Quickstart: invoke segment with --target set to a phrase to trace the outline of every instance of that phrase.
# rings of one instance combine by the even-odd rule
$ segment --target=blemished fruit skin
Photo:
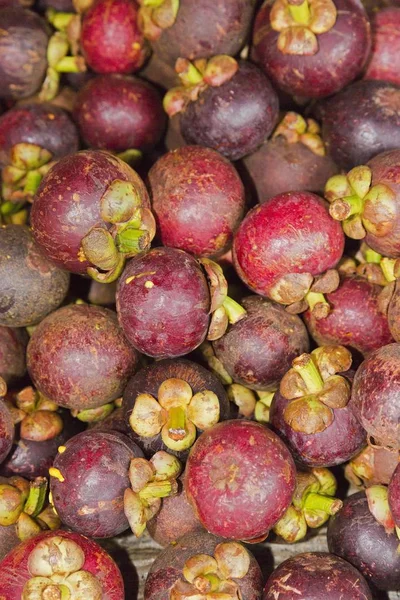
[[[226,541],[207,532],[200,531],[188,534],[182,537],[176,544],[168,546],[158,556],[151,567],[146,581],[144,593],[146,600],[170,600],[170,589],[177,580],[182,578],[182,570],[186,561],[192,557],[201,554],[206,554],[212,556],[217,545]],[[232,579],[239,587],[241,597],[247,600],[259,600],[262,589],[262,575],[260,567],[249,549],[250,565],[247,574],[242,578]]]
[[[230,327],[226,333],[219,339],[213,342],[214,353],[235,382],[256,390],[264,390],[275,389],[282,377],[291,366],[292,360],[297,356],[309,350],[309,338],[302,320],[296,315],[290,315],[281,305],[255,295],[244,298],[240,303],[247,311],[246,316],[238,322]]]
[[[329,215],[326,203],[317,195],[306,192],[290,192],[276,196],[266,203],[255,207],[246,216],[242,222],[234,239],[233,248],[233,258],[236,271],[245,284],[253,291],[263,296],[269,297],[273,287],[280,278],[291,273],[310,273],[315,276],[335,267],[343,254],[344,244],[344,235],[339,223],[334,221]]]
[[[389,326],[391,333],[397,343],[400,341],[400,284],[396,281],[391,299],[388,308],[387,317]]]
[[[311,552],[309,553],[299,554],[284,561],[270,576],[264,589],[263,600],[293,600],[296,596],[310,600],[337,600],[341,597],[351,600],[373,600],[371,592],[366,581],[355,568],[346,561],[332,554],[321,552]]]
[[[392,476],[388,489],[388,495],[390,510],[397,527],[400,527],[400,470],[399,466],[397,466]]]
[[[74,109],[74,115],[84,142],[91,148],[120,152],[130,149],[145,151],[151,150],[159,141],[164,131],[166,124],[166,116],[163,110],[161,97],[157,89],[147,82],[136,77],[112,74],[99,76],[90,80],[80,91],[77,96]]]
[[[372,15],[371,21],[372,33],[372,50],[367,69],[363,79],[386,81],[396,85],[400,85],[400,61],[399,57],[400,51],[400,6],[393,6],[380,10]]]
[[[386,590],[400,590],[400,556],[397,550],[399,541],[395,532],[386,532],[384,527],[378,522],[369,510],[367,497],[363,491],[350,496],[344,500],[343,508],[330,519],[328,527],[328,546],[330,551],[348,561],[358,569],[366,579],[379,589]]]
[[[46,396],[58,404],[67,408],[80,410],[97,407],[112,401],[121,396],[127,382],[136,369],[138,362],[138,354],[127,341],[118,323],[116,313],[105,308],[82,304],[65,306],[49,315],[40,323],[33,333],[28,346],[27,357],[29,373],[36,387]]]
[[[26,360],[25,355],[29,337],[25,329],[19,328],[4,327],[0,326],[0,375],[8,385],[13,385],[23,378],[26,372]]]
[[[205,431],[196,442],[192,449],[186,466],[185,489],[189,500],[192,504],[199,519],[205,528],[212,533],[222,537],[245,541],[265,539],[269,531],[281,517],[290,504],[295,487],[295,466],[289,451],[277,435],[265,426],[255,422],[242,420],[235,420],[220,423]]]
[[[382,446],[388,446],[395,449],[400,449],[400,344],[394,343],[385,346],[371,353],[358,368],[353,382],[352,393],[349,406],[374,442],[376,444]]]
[[[124,596],[124,583],[119,569],[113,559],[97,543],[82,535],[68,531],[58,530],[54,532],[44,532],[18,545],[0,564],[0,587],[4,600],[20,600],[25,583],[32,577],[28,569],[29,556],[39,542],[56,537],[60,537],[68,539],[80,546],[85,556],[85,561],[82,569],[94,575],[102,586],[102,600],[121,600]]]
[[[216,151],[198,146],[186,146],[166,153],[153,165],[148,175],[149,190],[153,209],[157,222],[159,235],[163,245],[182,249],[194,255],[210,257],[222,254],[229,249],[234,235],[244,215],[245,207],[245,191],[239,175],[233,165]]]
[[[6,405],[2,399],[0,399],[0,465],[4,461],[11,449],[13,443],[14,437],[14,422],[10,412]]]
[[[130,460],[144,456],[138,446],[126,436],[116,431],[92,430],[74,436],[65,445],[65,450],[58,454],[54,461],[54,468],[59,470],[64,481],[52,476],[50,480],[52,495],[55,508],[64,525],[85,535],[96,538],[105,538],[112,537],[128,529],[129,525],[124,512],[123,503],[124,491],[130,487],[128,472]]]
[[[264,2],[255,19],[253,35],[253,51],[255,60],[279,88],[291,95],[309,98],[319,98],[328,96],[340,91],[360,74],[368,57],[370,49],[370,24],[364,9],[358,0],[335,0],[337,15],[335,25],[327,32],[317,36],[319,49],[311,56],[285,54],[279,50],[277,44],[279,32],[273,30],[270,23],[271,2]]]
[[[120,325],[131,344],[141,352],[155,358],[172,358],[187,354],[197,348],[205,339],[209,323],[210,295],[205,275],[196,259],[182,250],[160,247],[138,256],[129,261],[119,281],[117,291],[117,309]]]

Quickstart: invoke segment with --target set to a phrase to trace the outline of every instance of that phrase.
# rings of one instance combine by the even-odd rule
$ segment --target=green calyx
[[[239,415],[245,418],[250,419],[254,418],[257,422],[264,423],[268,423],[270,408],[275,392],[266,392],[259,391],[255,392],[248,388],[236,383],[228,385],[227,391],[229,400],[235,404],[238,408]]]
[[[164,29],[168,29],[175,23],[179,10],[180,0],[139,0],[140,7],[139,12],[139,21],[140,27],[147,40],[156,41],[161,35]]]
[[[107,417],[115,410],[116,406],[115,401],[96,408],[81,410],[83,411],[72,410],[71,412],[72,416],[85,423],[95,423],[103,421]]]
[[[82,262],[86,261],[92,264],[87,271],[90,276],[98,282],[109,283],[116,280],[122,272],[126,259],[148,249],[155,234],[156,227],[154,218],[150,210],[142,207],[140,195],[134,185],[130,182],[118,180],[114,180],[108,187],[101,200],[101,218],[111,227],[93,227],[82,240],[79,258]]]
[[[58,412],[59,407],[32,387],[30,386],[24,388],[14,395],[7,399],[7,404],[12,415],[15,424],[19,424],[20,428],[20,436],[22,440],[36,441],[37,442],[49,440],[54,438],[63,431],[64,424],[61,416]]]
[[[288,112],[279,124],[273,134],[273,139],[282,136],[290,144],[300,143],[307,147],[315,154],[319,156],[325,156],[326,152],[325,146],[320,134],[320,128],[317,122],[312,119],[304,119],[300,114],[293,112]],[[296,8],[300,7],[292,7]]]
[[[325,197],[330,203],[330,213],[333,218],[342,222],[344,232],[352,239],[363,239],[367,233],[380,237],[387,235],[393,228],[396,211],[395,204],[395,194],[389,187],[383,184],[372,185],[372,170],[367,166],[354,167],[347,175],[336,175],[329,179],[325,188]]]
[[[385,257],[375,251],[363,242],[358,253],[355,255],[360,264],[355,266],[355,272],[371,282],[382,286],[386,286],[395,281],[400,275],[400,260]]]

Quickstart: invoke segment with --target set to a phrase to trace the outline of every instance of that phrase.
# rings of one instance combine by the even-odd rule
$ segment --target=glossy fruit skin
[[[193,556],[200,554],[207,554],[212,556],[217,545],[225,540],[203,531],[186,534],[174,545],[170,545],[159,554],[151,567],[146,580],[144,594],[146,600],[166,600],[170,598],[169,591],[173,584],[182,577],[182,570],[186,561]],[[239,585],[241,597],[247,600],[257,600],[261,597],[262,583],[262,574],[259,565],[247,547],[250,557],[250,565],[247,573],[242,579],[231,579]]]
[[[383,347],[370,354],[360,366],[355,376],[352,389],[352,395],[349,405],[360,422],[377,445],[388,446],[400,450],[400,344],[394,343]]]
[[[102,225],[110,229],[110,224],[103,221],[100,212],[100,201],[108,186],[116,179],[132,182],[138,191],[144,208],[150,208],[150,202],[144,184],[139,176],[126,163],[106,152],[95,150],[87,150],[65,157],[56,164],[44,178],[35,196],[31,212],[31,221],[33,236],[45,253],[57,266],[75,273],[85,274],[90,263],[78,259],[82,239],[92,227]]]
[[[129,419],[139,394],[146,393],[157,399],[159,386],[166,380],[172,378],[182,379],[188,383],[192,389],[193,395],[204,390],[211,390],[217,395],[220,406],[220,421],[228,419],[230,415],[230,404],[225,390],[218,377],[200,365],[186,359],[168,359],[153,363],[143,368],[131,378],[125,389],[123,399],[123,407],[126,425],[130,436],[149,459],[159,450],[163,450],[171,454],[178,456],[180,460],[186,460],[189,450],[175,451],[165,446],[160,435],[146,438],[138,436],[132,429],[129,423]]]
[[[215,55],[224,54],[235,56],[243,46],[250,28],[254,7],[254,0],[193,0],[180,0],[179,8],[176,20],[172,27],[164,29],[159,39],[152,44],[155,54],[173,66],[178,58],[183,57],[193,60],[199,58],[210,58]]]
[[[27,351],[27,362],[30,375],[36,387],[46,396],[61,406],[72,409],[94,408],[114,400],[121,396],[127,382],[137,367],[138,355],[128,342],[118,324],[116,314],[108,309],[87,305],[69,305],[54,312],[43,320],[32,334]]]
[[[81,89],[76,99],[74,114],[82,137],[86,145],[92,148],[120,152],[129,149],[148,151],[156,145],[162,136],[166,123],[166,115],[163,110],[161,97],[157,89],[147,82],[135,77],[111,74],[99,76],[92,79]]]
[[[295,487],[295,468],[293,460],[288,450],[279,437],[266,427],[258,423],[242,420],[221,422],[203,433],[192,448],[186,467],[185,491],[199,519],[207,530],[222,537],[248,541],[264,537],[284,513],[290,503]]]
[[[201,93],[197,101],[189,103],[188,107],[180,115],[180,127],[181,133],[187,144],[196,144],[214,149],[230,160],[237,160],[253,152],[268,138],[275,126],[278,119],[279,104],[277,95],[267,77],[257,66],[245,61],[239,61],[239,69],[229,81],[218,87],[209,87]]]
[[[0,579],[0,587],[5,600],[20,600],[25,583],[31,578],[28,568],[28,559],[31,552],[40,541],[58,536],[71,540],[80,546],[84,553],[86,559],[82,568],[96,576],[101,584],[103,593],[102,600],[121,600],[124,596],[124,586],[121,574],[113,559],[95,542],[77,533],[60,530],[54,532],[44,532],[33,538],[22,543],[17,547],[1,562]]]
[[[128,475],[130,459],[144,456],[138,446],[126,436],[115,431],[90,430],[74,436],[65,445],[65,450],[54,459],[54,467],[60,471],[66,481],[60,481],[54,477],[49,480],[55,508],[64,525],[85,535],[96,538],[105,538],[112,537],[126,530],[129,526],[123,508],[123,493],[130,485]]]
[[[363,491],[352,495],[345,499],[342,509],[331,518],[328,527],[328,542],[329,550],[353,564],[364,576],[370,582],[380,589],[385,590],[400,590],[400,556],[397,550],[399,540],[395,533],[387,533],[383,526],[379,524],[369,510],[367,498]]]
[[[141,352],[155,358],[172,358],[187,354],[199,346],[205,339],[209,323],[210,294],[205,276],[198,262],[184,251],[170,248],[155,248],[144,254],[136,257],[129,261],[119,281],[117,292],[117,309],[120,325],[131,344]]]
[[[26,372],[26,362],[25,353],[29,338],[26,330],[0,326],[0,376],[5,380],[8,385],[14,384],[23,378]]]
[[[51,160],[57,160],[64,156],[78,151],[79,145],[79,140],[77,128],[66,112],[62,109],[49,103],[30,103],[12,108],[1,116],[0,121],[0,165],[4,166],[10,163],[10,151],[14,145],[24,142],[37,145],[53,154]]]
[[[400,470],[399,466],[397,466],[392,476],[388,489],[388,496],[390,508],[393,518],[398,527],[400,524]]]
[[[49,35],[49,30],[44,20],[34,12],[18,7],[8,7],[0,10],[0,19],[2,30],[7,34],[0,36],[0,78],[2,82],[0,93],[0,98],[18,100],[35,94],[39,89],[44,78],[47,66],[47,59],[46,55]]]
[[[138,6],[135,0],[97,0],[85,14],[82,22],[81,41],[82,52],[88,66],[97,73],[113,73],[128,74],[138,70],[143,64],[147,55],[147,45],[139,28],[137,20]]]
[[[148,177],[150,195],[161,241],[164,246],[179,248],[197,256],[210,257],[221,254],[228,250],[232,242],[233,236],[243,218],[245,207],[245,194],[243,185],[235,168],[222,156],[214,150],[197,146],[186,146],[163,155],[150,170]]]
[[[368,64],[364,79],[386,81],[396,85],[400,85],[400,62],[398,57],[400,50],[400,7],[393,6],[381,10],[372,15],[371,21],[372,35],[372,52]]]
[[[387,317],[379,310],[378,297],[382,288],[361,277],[344,277],[338,289],[325,296],[331,307],[331,311],[327,317],[317,320],[309,310],[303,316],[310,334],[319,346],[326,345],[343,345],[357,350],[364,355],[394,341],[390,332]]]
[[[273,600],[279,596],[279,600],[291,600],[295,598],[294,593],[308,600],[337,600],[342,597],[348,600],[374,600],[365,580],[356,569],[347,562],[331,554],[322,552],[309,552],[291,557],[282,563],[270,576],[264,589],[263,600]]]
[[[13,442],[14,438],[14,422],[12,418],[11,414],[6,405],[2,399],[0,399],[0,465],[5,460],[12,447]]]
[[[57,454],[59,447],[64,445],[70,438],[84,430],[85,426],[82,422],[71,416],[70,412],[62,410],[59,412],[64,424],[62,432],[52,439],[41,442],[21,439],[18,427],[16,434],[11,450],[5,460],[0,466],[0,473],[8,477],[16,475],[29,479],[37,477],[49,477],[49,469],[53,464],[54,459]]]
[[[291,191],[308,191],[316,193],[323,192],[327,180],[339,171],[330,155],[320,156],[311,151],[308,147],[301,143],[288,143],[283,137],[279,136],[277,138],[269,140],[253,153],[244,158],[244,165],[248,176],[256,192],[256,198],[259,203],[263,203],[278,194]]]
[[[400,90],[390,83],[379,81],[359,81],[348,87],[335,96],[324,102],[322,109],[322,134],[328,150],[334,160],[339,167],[347,171],[358,165],[366,164],[369,160],[380,153],[400,147]]]
[[[400,284],[396,281],[393,293],[388,308],[388,315],[387,313],[388,322],[391,333],[397,343],[400,341]]]
[[[271,28],[270,21],[271,3],[264,2],[256,17],[253,34],[253,51],[255,60],[279,88],[291,95],[312,98],[321,98],[338,92],[358,76],[362,70],[368,57],[370,49],[370,24],[362,4],[356,0],[334,0],[338,12],[335,25],[330,31],[317,36],[319,47],[317,54],[309,56],[283,54],[278,48],[277,43],[279,33]]]
[[[366,443],[366,433],[348,406],[341,409],[333,409],[334,415],[334,420],[323,432],[312,434],[306,434],[293,430],[284,420],[283,413],[290,401],[285,398],[277,391],[274,396],[270,411],[270,425],[282,438],[287,445],[298,464],[309,467],[330,467],[345,463],[362,450]]]
[[[281,277],[290,273],[310,273],[315,276],[335,267],[343,254],[344,244],[344,236],[339,222],[335,222],[329,215],[326,203],[317,195],[306,192],[289,192],[274,197],[268,202],[252,209],[243,220],[235,237],[233,245],[233,258],[236,271],[245,284],[253,291],[263,296],[269,297],[271,289]]]
[[[28,227],[19,225],[6,225],[0,227],[0,279],[2,283],[0,291],[0,325],[12,327],[24,327],[33,325],[39,322],[49,313],[56,309],[63,301],[68,291],[70,280],[69,274],[57,267],[45,257],[40,247],[36,244]]]
[[[272,390],[276,388],[284,374],[290,369],[292,361],[295,357],[309,350],[309,338],[303,323],[298,315],[290,315],[281,305],[257,296],[250,296],[241,300],[241,305],[246,309],[247,315],[237,323],[231,326],[223,336],[212,344],[216,356],[222,363],[234,382],[256,390]]]

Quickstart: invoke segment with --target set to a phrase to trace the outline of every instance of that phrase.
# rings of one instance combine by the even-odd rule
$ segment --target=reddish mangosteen
[[[227,296],[227,283],[220,266],[209,259],[203,258],[198,261],[183,250],[160,247],[138,256],[128,263],[118,283],[117,296],[117,310],[120,324],[129,341],[141,352],[156,358],[174,358],[188,353],[196,349],[205,339],[217,339],[226,331],[229,322],[234,323],[244,316],[245,310]]]
[[[157,89],[147,82],[138,78],[119,75],[104,75],[93,78],[82,88],[77,96],[74,111],[81,135],[84,141],[89,147],[123,153],[130,150],[147,151],[153,148],[161,138],[166,124],[166,117],[163,110],[161,97]]]
[[[14,384],[23,378],[26,372],[26,361],[25,354],[29,338],[25,329],[18,329],[0,326],[0,375],[8,385]]]
[[[236,271],[245,284],[253,291],[284,305],[289,305],[290,312],[303,312],[308,306],[320,316],[326,315],[330,307],[322,295],[336,289],[339,283],[338,273],[333,270],[342,256],[344,247],[344,234],[329,215],[326,203],[317,195],[306,192],[289,192],[274,197],[268,202],[252,209],[243,220],[235,237],[233,245],[233,257]]]
[[[45,318],[34,331],[29,342],[27,353],[28,368],[33,381],[38,390],[49,399],[61,406],[81,411],[106,404],[120,397],[128,380],[137,367],[138,355],[128,342],[118,324],[116,314],[109,309],[81,304],[62,307]]]
[[[231,326],[223,336],[212,343],[215,356],[222,364],[232,381],[255,390],[275,390],[283,376],[290,367],[293,359],[300,354],[309,350],[309,340],[305,326],[298,316],[287,313],[283,307],[269,300],[256,296],[250,296],[242,300],[242,304],[247,313],[243,319]]]
[[[360,81],[350,86],[332,98],[324,102],[322,109],[322,134],[328,150],[336,164],[342,169],[351,169],[357,165],[364,164],[379,153],[400,147],[400,89],[388,82],[374,81]]]
[[[370,24],[364,8],[358,0],[326,0],[322,2],[315,0],[275,0],[275,2],[264,2],[256,17],[253,35],[253,48],[255,60],[280,89],[291,95],[312,98],[321,98],[338,92],[358,76],[362,70],[370,53]]]
[[[304,314],[305,322],[310,333],[318,345],[342,344],[355,349],[364,354],[368,353],[392,342],[393,338],[389,329],[388,318],[380,311],[379,296],[382,290],[380,286],[370,282],[362,277],[357,276],[343,278],[338,289],[325,296],[331,308],[330,313],[324,318],[316,319],[312,312],[308,311]]]
[[[45,257],[41,249],[34,240],[28,227],[20,225],[0,226],[0,279],[2,283],[0,293],[0,326],[24,327],[34,325],[59,306],[67,294],[70,280],[69,274],[61,270]]]
[[[155,232],[155,222],[150,210],[150,202],[143,182],[136,172],[120,159],[106,152],[98,151],[81,151],[61,159],[44,178],[34,199],[31,214],[31,221],[34,238],[47,256],[60,267],[75,273],[83,274],[87,272],[92,278],[105,282],[114,281],[121,273],[125,259],[149,247]]]
[[[319,192],[323,191],[327,179],[337,173],[338,169],[329,155],[327,155],[325,147],[320,135],[319,125],[312,119],[305,120],[301,115],[293,112],[288,112],[275,131],[271,139],[265,143],[255,152],[244,159],[246,173],[250,179],[256,191],[258,203],[263,203],[275,195],[291,191],[304,191]]]
[[[245,43],[251,24],[255,4],[255,0],[172,0],[138,0],[141,7],[139,15],[143,31],[151,41],[155,55],[172,66],[179,57],[185,57],[191,60],[211,57],[215,55],[225,54],[233,56],[237,54]]]
[[[123,406],[130,433],[134,440],[148,457],[161,449],[185,459],[199,432],[210,428],[218,422],[229,418],[230,406],[225,390],[218,378],[203,367],[191,361],[181,359],[160,361],[143,368],[129,381],[124,393]]]
[[[83,16],[80,43],[82,53],[88,66],[97,73],[111,73],[128,74],[139,70],[148,55],[148,47],[138,24],[138,5],[135,0],[96,0]]]
[[[295,488],[296,469],[289,451],[277,435],[263,425],[248,420],[230,420],[216,425],[202,434],[196,442],[189,456],[186,468],[185,485],[186,493],[200,521],[207,530],[223,537],[252,542],[263,540],[289,507]]]
[[[297,461],[302,465],[318,467],[325,467],[337,465],[346,462],[361,450],[365,444],[366,434],[348,405],[351,390],[349,380],[342,375],[349,371],[352,361],[350,352],[341,346],[327,346],[314,350],[310,355],[304,354],[293,361],[293,366],[282,379],[279,392],[275,394],[270,411],[270,424],[283,438],[288,445]]]
[[[388,485],[399,462],[400,456],[399,451],[387,448],[368,445],[363,451],[354,458],[346,465],[345,470],[346,479],[355,486],[362,489],[367,488],[373,485]]]
[[[388,499],[391,513],[393,517],[395,523],[397,527],[400,527],[400,466],[398,465],[393,474],[388,488]]]
[[[233,235],[237,229],[243,217],[245,208],[245,195],[243,185],[234,167],[222,156],[212,149],[195,146],[186,146],[163,155],[150,170],[148,177],[152,206],[157,222],[159,235],[163,245],[182,249],[197,256],[213,256],[222,254],[228,250],[232,242]]]
[[[115,536],[127,529],[129,524],[124,512],[124,492],[130,486],[128,474],[131,459],[143,457],[142,453],[138,446],[126,436],[116,431],[92,430],[74,436],[61,446],[50,471],[50,480],[52,496],[55,509],[64,525],[90,537],[103,538]]]
[[[95,542],[77,533],[64,531],[45,532],[19,545],[1,562],[0,577],[0,587],[4,600],[33,600],[33,598],[60,598],[63,593],[65,597],[89,600],[120,600],[124,597],[124,586],[121,574],[113,559]]]
[[[239,597],[248,600],[259,600],[262,590],[262,573],[257,561],[245,546],[235,541],[227,541],[205,532],[200,531],[185,535],[175,544],[164,549],[155,560],[146,579],[144,594],[145,600],[187,600],[194,596],[200,600],[205,600],[210,594],[223,597],[227,600],[233,600]]]
[[[10,202],[0,208],[3,214],[15,211],[18,203],[32,198],[43,176],[49,169],[53,161],[78,150],[79,142],[77,129],[67,114],[64,110],[49,103],[28,103],[13,108],[0,117],[0,163],[3,183],[2,190],[3,199]]]
[[[16,427],[16,432],[13,447],[0,467],[0,472],[6,476],[18,475],[28,478],[47,476],[49,470],[58,451],[58,447],[64,444],[69,438],[83,430],[84,424],[71,416],[70,412],[62,409],[29,386],[16,393],[9,393],[6,397],[6,402]]]
[[[366,579],[379,589],[388,590],[400,590],[400,555],[398,551],[399,540],[396,534],[378,522],[371,511],[366,493],[360,492],[350,496],[344,500],[343,508],[331,519],[328,528],[328,545],[330,551],[346,560],[359,569]]]
[[[294,594],[311,600],[338,600],[342,598],[349,600],[373,600],[372,594],[365,579],[352,565],[338,557],[328,553],[320,552],[309,552],[292,557],[283,562],[272,574],[269,578],[264,589],[263,600],[291,600],[295,598]]]
[[[393,6],[380,10],[371,16],[372,37],[372,52],[369,61],[367,70],[363,79],[386,81],[396,85],[400,85],[400,63],[399,59],[400,49],[400,7]]]
[[[365,429],[376,445],[393,448],[400,449],[400,344],[390,344],[371,353],[360,366],[354,378],[351,400],[349,406]]]
[[[164,98],[164,108],[170,117],[180,113],[180,131],[187,144],[196,144],[212,148],[231,160],[237,160],[253,152],[268,138],[277,122],[279,106],[277,95],[266,76],[259,68],[248,62],[242,61],[238,62],[231,57],[222,55],[209,59],[198,59],[192,64],[186,59],[178,59],[175,68],[182,82],[181,87],[172,88]]]
[[[0,377],[0,465],[4,461],[11,449],[14,438],[14,421],[10,412],[4,400],[4,397],[7,392],[7,386],[3,378]]]

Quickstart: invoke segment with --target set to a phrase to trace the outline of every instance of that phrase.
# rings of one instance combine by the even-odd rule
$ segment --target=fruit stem
[[[289,10],[292,17],[299,25],[308,25],[310,21],[311,15],[308,0],[304,0],[304,1],[301,5],[297,5],[289,4]]]
[[[310,492],[306,497],[303,506],[303,510],[312,511],[319,510],[317,511],[322,511],[329,515],[334,515],[342,506],[342,501],[338,499],[327,496],[322,495],[314,492]]]
[[[223,306],[228,316],[229,323],[234,324],[240,320],[247,314],[245,309],[238,303],[228,296],[227,296],[223,302]]]
[[[169,496],[173,493],[176,488],[176,482],[174,486],[174,482],[169,480],[163,481],[154,481],[147,484],[143,489],[139,491],[140,498],[145,500],[153,498],[164,498]]]
[[[80,57],[69,56],[65,56],[54,66],[55,70],[59,73],[79,73],[85,70],[82,65],[82,60],[79,60]]]
[[[301,377],[306,386],[309,393],[312,394],[322,391],[324,387],[324,383],[319,371],[314,362],[310,354],[304,354],[297,358],[293,362],[293,368]]]
[[[187,433],[185,426],[186,424],[186,416],[185,409],[179,406],[175,406],[170,408],[168,412],[168,436],[175,441],[183,440],[186,437]]]
[[[305,297],[305,299],[308,304],[311,311],[313,311],[314,307],[318,304],[323,304],[328,306],[329,308],[329,304],[322,293],[312,292],[308,292]]]

